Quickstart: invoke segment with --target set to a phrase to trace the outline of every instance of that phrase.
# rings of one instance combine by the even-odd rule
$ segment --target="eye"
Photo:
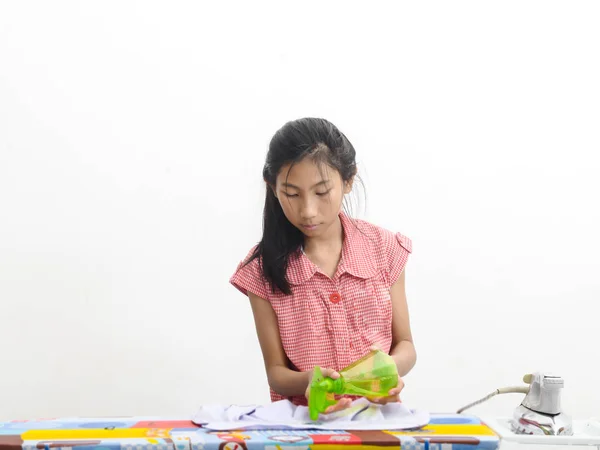
[[[324,192],[317,192],[316,194],[319,196],[324,196],[330,193],[331,189],[328,190]]]
[[[294,194],[286,192],[284,192],[284,195],[289,198],[294,197],[298,197],[298,194]]]

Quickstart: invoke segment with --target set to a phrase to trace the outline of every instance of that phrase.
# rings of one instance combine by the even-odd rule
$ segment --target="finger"
[[[376,404],[383,405],[390,403],[400,402],[399,397],[399,395],[389,395],[391,396],[379,397],[372,397],[368,398],[369,401]]]
[[[325,411],[326,414],[330,414],[338,411],[342,409],[344,409],[342,404],[338,402],[334,405],[328,407]]]
[[[398,394],[404,389],[405,385],[402,379],[399,379],[398,381],[398,385],[390,390],[388,393],[390,395],[396,395]]]
[[[342,398],[340,402],[342,405],[342,409],[344,409],[350,407],[352,404],[352,400],[348,398]]]
[[[399,395],[393,395],[386,398],[386,404],[389,403],[398,403],[400,402]]]
[[[332,413],[335,412],[340,411],[349,407],[352,403],[351,399],[346,398],[342,398],[344,399],[339,400],[336,404],[331,406],[326,409],[326,414]]]
[[[345,404],[343,400],[341,400],[336,403],[336,404],[329,407],[328,407],[326,411],[329,413],[336,412],[341,410],[345,408]]]
[[[326,376],[333,379],[336,379],[340,377],[340,374],[336,371],[332,369],[324,369],[322,372],[324,376]]]

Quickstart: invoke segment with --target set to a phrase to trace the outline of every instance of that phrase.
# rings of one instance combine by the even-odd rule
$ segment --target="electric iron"
[[[572,418],[561,410],[561,403],[560,398],[561,390],[564,386],[564,381],[561,377],[537,372],[539,373],[528,374],[523,377],[523,381],[530,386],[519,386],[502,388],[497,390],[485,397],[458,410],[457,413],[461,413],[467,409],[484,402],[496,395],[510,393],[525,393],[525,397],[519,406],[515,409],[510,422],[511,431],[516,434],[558,436],[573,436],[573,430]]]

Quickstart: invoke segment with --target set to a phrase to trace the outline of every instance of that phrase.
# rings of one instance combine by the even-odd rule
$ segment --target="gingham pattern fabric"
[[[238,289],[245,294],[250,292],[270,302],[276,314],[284,350],[294,370],[311,371],[315,365],[340,370],[367,353],[373,344],[377,344],[383,351],[390,352],[392,340],[392,311],[390,288],[403,272],[412,249],[411,239],[399,233],[394,233],[364,221],[351,218],[340,212],[344,236],[341,259],[334,277],[330,279],[302,253],[290,259],[287,275],[292,291],[292,295],[285,295],[278,291],[274,293],[262,275],[259,262],[255,259],[250,264],[244,265],[254,248],[238,266],[230,281]],[[287,398],[297,405],[306,405],[306,398],[302,396]],[[271,401],[285,399],[271,390]]]

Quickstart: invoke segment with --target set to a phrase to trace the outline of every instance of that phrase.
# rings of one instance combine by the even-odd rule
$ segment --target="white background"
[[[600,414],[598,378],[599,227],[600,7],[596,1],[412,2],[355,2],[347,1],[260,2],[8,1],[0,5],[0,420],[78,415],[190,415],[203,403],[268,403],[268,388],[248,301],[227,283],[238,262],[260,238],[263,189],[261,170],[270,136],[288,120],[311,115],[333,120],[355,145],[368,196],[354,214],[413,238],[414,250],[407,271],[407,287],[419,363],[406,378],[405,403],[431,411],[452,411],[502,386],[518,384],[526,372],[545,370],[565,376],[564,407],[577,418]],[[473,414],[509,415],[523,396],[508,395],[472,409]]]

